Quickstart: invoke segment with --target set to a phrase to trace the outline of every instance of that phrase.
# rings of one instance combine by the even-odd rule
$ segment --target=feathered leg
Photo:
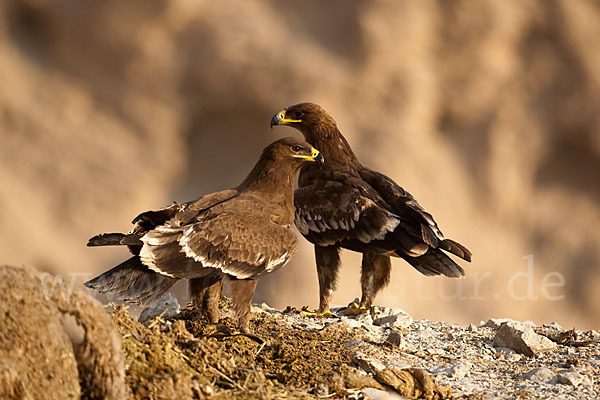
[[[189,280],[189,292],[192,305],[201,311],[211,323],[216,324],[219,320],[219,313],[218,304],[222,294],[223,282],[222,276],[218,274],[214,274],[203,278],[195,278]]]
[[[390,281],[391,263],[390,257],[386,255],[382,255],[367,253],[363,253],[363,256],[361,270],[361,283],[362,295],[359,308],[366,309],[370,308],[377,293],[387,285]]]
[[[233,307],[238,320],[238,325],[242,333],[249,333],[249,324],[251,308],[251,303],[257,283],[257,279],[231,279],[229,283],[230,285]]]
[[[315,253],[317,270],[319,282],[320,298],[318,313],[319,315],[328,314],[329,312],[329,303],[330,297],[336,286],[337,273],[340,266],[339,248],[334,246],[324,247],[315,245]]]

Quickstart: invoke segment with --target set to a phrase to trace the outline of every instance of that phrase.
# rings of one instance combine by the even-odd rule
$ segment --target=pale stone
[[[535,368],[520,376],[519,378],[529,380],[533,382],[542,383],[556,383],[558,378],[554,372],[548,368]]]
[[[581,385],[588,386],[592,386],[592,380],[591,378],[573,370],[562,370],[558,372],[558,382],[563,384],[567,384],[572,386],[577,387]]]
[[[434,375],[444,375],[458,379],[463,379],[469,372],[470,367],[464,363],[456,363],[454,364],[441,364],[435,367],[431,372]]]
[[[394,328],[408,328],[413,321],[412,317],[405,311],[401,309],[397,308],[381,307],[373,307],[371,314],[373,320],[373,324],[378,326]]]
[[[352,360],[355,364],[366,372],[373,374],[379,370],[383,370],[385,367],[382,362],[374,359],[370,358],[363,353],[357,350],[352,356]]]
[[[536,325],[531,321],[526,321],[522,322],[514,320],[515,319],[505,318],[491,318],[482,326],[497,329],[504,323],[510,322],[524,325],[529,326],[532,328]]]
[[[363,388],[360,392],[363,396],[363,398],[373,400],[402,400],[407,399],[395,392],[390,391],[386,391],[373,388]]]
[[[536,334],[531,327],[527,324],[520,323],[515,321],[503,322],[496,332],[493,343],[497,347],[506,347],[515,350],[516,352],[530,356],[540,352],[555,350],[558,346],[549,339],[543,336]]]
[[[156,317],[161,316],[164,318],[168,318],[172,317],[176,315],[180,312],[180,306],[178,301],[171,293],[167,293],[160,298],[157,302],[150,306],[145,308],[141,313],[138,320],[143,323],[151,320]]]

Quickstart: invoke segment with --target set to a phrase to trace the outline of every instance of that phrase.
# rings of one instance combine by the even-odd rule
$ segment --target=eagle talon
[[[342,310],[342,315],[347,316],[354,316],[362,314],[365,314],[369,312],[369,308],[363,305],[359,306],[357,303],[353,302],[351,303],[350,303],[346,309]]]
[[[322,312],[309,310],[306,306],[305,306],[299,314],[300,316],[318,318],[332,318],[335,316],[329,311],[331,310],[327,310]]]

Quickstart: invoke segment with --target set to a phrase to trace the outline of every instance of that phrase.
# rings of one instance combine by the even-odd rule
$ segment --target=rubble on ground
[[[150,352],[157,354],[164,353],[165,360],[154,369],[144,365],[147,370],[140,375],[128,374],[128,382],[136,399],[149,395],[146,379],[156,379],[159,370],[167,375],[186,370],[183,365],[189,366],[189,376],[172,380],[192,383],[210,393],[210,398],[283,398],[418,399],[577,398],[594,398],[599,393],[598,382],[600,371],[600,335],[594,331],[565,330],[556,323],[538,326],[530,321],[521,322],[508,319],[491,319],[478,325],[463,326],[451,323],[414,320],[404,310],[375,306],[365,314],[345,315],[343,307],[332,307],[334,318],[315,318],[302,316],[297,309],[290,307],[283,312],[263,304],[253,307],[253,335],[229,336],[235,324],[228,311],[221,327],[208,325],[196,311],[185,309],[177,317],[170,319],[157,318],[151,328],[140,328],[128,315],[124,308],[117,308],[113,313],[114,320],[126,331],[136,328],[150,330],[125,337],[125,349],[131,349],[128,359],[137,359],[138,346],[150,346]],[[508,329],[519,340],[536,349],[529,355],[518,346],[497,339]],[[199,388],[191,397],[208,398]],[[162,348],[181,353],[180,357],[170,356]],[[531,337],[543,344],[540,349],[530,342]],[[153,332],[161,339],[155,343]]]
[[[222,317],[220,324],[210,324],[194,309],[181,309],[175,297],[168,296],[142,312],[144,324],[135,319],[126,306],[108,305],[108,312],[82,291],[49,290],[56,283],[52,276],[27,268],[1,267],[0,314],[4,316],[0,331],[0,398],[62,397],[119,398],[142,399],[151,398],[174,399],[267,399],[346,398],[355,400],[372,399],[499,399],[559,398],[564,399],[597,398],[600,391],[600,333],[565,328],[555,323],[542,325],[505,319],[495,319],[467,326],[423,320],[414,320],[403,310],[376,306],[359,315],[348,315],[346,307],[333,307],[331,318],[309,318],[290,306],[282,312],[265,304],[253,307],[251,323],[252,334],[235,333],[235,320],[227,300],[221,301]]]

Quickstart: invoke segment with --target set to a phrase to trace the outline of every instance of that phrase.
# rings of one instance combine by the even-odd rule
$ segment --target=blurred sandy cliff
[[[82,280],[121,261],[126,255],[123,249],[86,249],[86,239],[100,232],[126,231],[136,213],[237,185],[253,165],[263,147],[277,138],[299,134],[285,127],[269,131],[269,118],[283,107],[303,101],[317,102],[331,112],[362,162],[391,176],[435,216],[445,235],[467,245],[474,252],[474,263],[465,265],[469,277],[460,281],[423,277],[400,260],[395,259],[391,285],[375,299],[377,304],[402,307],[415,317],[466,322],[504,316],[541,322],[558,321],[567,327],[596,328],[600,322],[600,232],[600,5],[594,0],[528,1],[305,1],[301,2],[156,0],[145,1],[11,0],[0,2],[0,264],[31,265]],[[317,305],[318,287],[311,246],[303,240],[300,254],[286,268],[261,280],[254,300],[277,307]],[[359,257],[346,251],[334,303],[345,304],[360,295]]]

